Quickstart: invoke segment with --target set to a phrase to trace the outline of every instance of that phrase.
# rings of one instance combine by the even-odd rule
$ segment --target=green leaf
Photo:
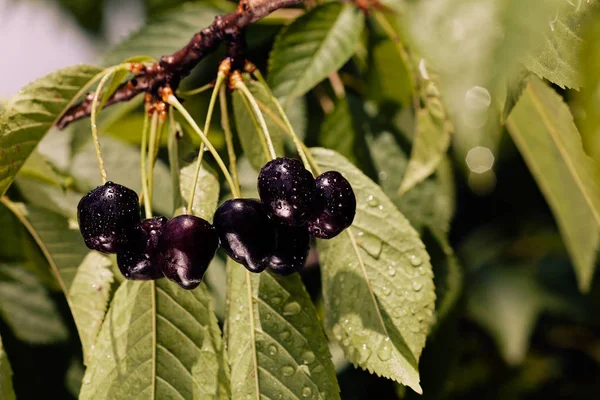
[[[111,271],[112,261],[107,257],[95,252],[90,252],[83,261],[79,267],[69,290],[69,294],[71,303],[71,311],[76,319],[79,335],[82,345],[84,356],[84,364],[88,364],[94,344],[106,312],[111,292],[111,285],[113,282],[113,275]]]
[[[281,99],[285,98],[287,103],[292,99],[306,93],[330,74],[340,68],[354,53],[355,49],[359,44],[364,26],[364,16],[359,9],[349,4],[332,3],[322,4],[314,8],[283,29],[276,39],[269,60],[269,83],[275,96]]]
[[[588,154],[598,162],[600,162],[600,74],[597,73],[600,69],[600,12],[596,12],[593,17],[588,20],[586,27],[582,34],[584,41],[582,48],[580,66],[582,89],[576,94],[575,103],[578,109],[578,115],[574,113],[576,118],[576,122],[580,130],[582,136],[584,148]]]
[[[180,190],[184,204],[176,210],[175,215],[182,214],[185,208],[186,212],[205,219],[210,222],[213,218],[214,210],[217,208],[219,196],[219,181],[213,172],[209,171],[205,165],[202,165],[198,179],[192,207],[192,210],[187,210],[188,200],[195,175],[196,165],[196,159],[193,162],[180,169]]]
[[[434,274],[434,282],[436,290],[436,310],[437,326],[445,319],[457,303],[460,297],[463,287],[463,282],[462,271],[457,258],[450,244],[446,234],[438,233],[432,233],[435,245],[433,245],[424,238],[427,244],[427,248],[431,257],[431,261]]]
[[[138,148],[105,134],[100,139],[101,147],[105,165],[109,178],[136,191],[141,194],[140,161],[140,153]],[[102,184],[95,152],[93,141],[88,141],[73,157],[69,173],[81,187],[90,190]],[[173,212],[171,175],[165,163],[159,159],[156,164],[154,170],[153,208],[162,215],[169,216]]]
[[[506,121],[512,110],[517,103],[521,96],[525,88],[527,83],[527,79],[530,73],[523,67],[519,73],[512,77],[510,77],[507,83],[506,96],[501,121],[504,124]]]
[[[13,372],[6,354],[4,350],[1,338],[0,339],[0,398],[7,400],[16,400],[15,394],[13,389],[12,378]]]
[[[0,118],[0,195],[4,194],[25,161],[39,142],[67,108],[89,89],[93,78],[102,71],[96,67],[80,65],[81,66],[68,67],[48,75],[30,84],[13,97],[6,105]]]
[[[580,137],[569,109],[559,95],[537,78],[531,78],[521,98],[513,110],[507,122],[508,130],[532,173],[551,208],[566,246],[574,265],[581,291],[587,291],[592,280],[600,238],[600,173],[597,164],[584,153]]]
[[[220,330],[214,314],[210,296],[204,284],[192,291],[185,291],[167,280],[163,279],[155,282],[138,282],[126,281],[117,289],[97,339],[83,382],[80,399],[128,399],[138,397],[156,399],[229,398],[228,368]]]
[[[577,89],[581,86],[580,65],[580,57],[583,40],[580,30],[581,22],[595,11],[600,5],[597,0],[585,1],[567,2],[573,7],[565,7],[556,13],[543,32],[544,40],[529,56],[525,61],[526,67],[540,77],[547,79],[561,87],[573,88]]]
[[[472,285],[467,293],[467,314],[488,331],[496,342],[503,357],[510,365],[518,365],[525,359],[529,346],[529,340],[539,316],[544,311],[558,301],[550,296],[524,267],[516,268],[502,265],[481,272],[472,281]]]
[[[452,129],[452,124],[447,118],[443,107],[437,97],[433,97],[427,100],[440,106],[437,107],[425,108],[417,110],[416,115],[416,131],[410,158],[404,177],[399,189],[399,194],[403,195],[419,183],[435,172],[439,164],[442,160],[450,144],[450,136]],[[436,115],[434,109],[442,114]]]
[[[131,57],[142,55],[146,55],[157,59],[164,55],[170,54],[178,50],[183,46],[201,29],[210,25],[216,15],[222,14],[226,10],[205,4],[191,3],[185,3],[180,6],[160,15],[153,19],[138,31],[119,44],[107,54],[103,64],[110,65],[118,64]]]
[[[341,345],[349,359],[363,368],[394,380],[410,387],[417,392],[422,392],[419,382],[418,361],[433,320],[435,296],[432,271],[429,257],[417,233],[380,188],[344,158],[332,151],[318,148],[311,150],[321,170],[339,170],[352,185],[357,198],[357,212],[352,226],[335,239],[317,241],[322,270],[323,292],[325,304],[325,325],[329,336]]]
[[[29,204],[36,206],[61,215],[67,218],[76,219],[77,206],[83,194],[77,191],[63,188],[55,184],[50,184],[37,179],[33,179],[20,173],[15,180],[15,184],[24,200]]]
[[[10,327],[13,334],[20,340],[35,344],[46,344],[66,341],[69,335],[68,330],[56,306],[49,293],[40,280],[19,263],[11,264],[0,263],[0,313],[4,322]]]
[[[226,324],[226,336],[232,375],[232,397],[238,399],[251,399],[276,398],[283,395],[283,398],[339,399],[339,391],[331,358],[323,331],[315,310],[298,274],[287,277],[280,277],[267,272],[252,274],[239,264],[229,261],[228,266],[228,302]]]
[[[267,151],[266,142],[264,142],[263,134],[257,123],[251,108],[243,96],[239,91],[234,91],[232,95],[233,99],[233,108],[236,128],[240,141],[244,153],[254,168],[260,170],[269,159],[266,152]],[[279,117],[277,109],[273,104],[267,89],[260,82],[247,80],[245,82],[255,98],[264,117],[272,139],[275,152],[281,157],[284,153],[284,146],[285,126]]]

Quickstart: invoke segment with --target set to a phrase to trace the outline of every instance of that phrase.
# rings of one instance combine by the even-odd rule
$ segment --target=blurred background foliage
[[[593,203],[600,200],[564,172],[582,162],[584,155],[600,163],[600,8],[595,0],[387,0],[382,2],[402,16],[387,20],[401,35],[397,42],[370,18],[354,55],[338,72],[341,86],[324,81],[289,106],[290,118],[309,146],[318,145],[334,149],[352,161],[380,185],[420,233],[431,256],[435,274],[439,322],[430,334],[420,365],[424,398],[443,399],[598,398],[600,391],[600,282],[593,278],[600,234],[598,223],[581,209],[576,196]],[[6,354],[11,362],[18,399],[34,399],[51,392],[54,398],[76,398],[83,374],[82,353],[70,313],[37,243],[7,208],[0,204],[0,332]],[[49,221],[46,232],[73,221],[80,196],[99,182],[87,121],[81,121],[62,132],[50,132],[20,172],[8,196],[25,202]],[[194,32],[210,23],[214,15],[233,9],[234,3],[219,1],[144,0],[142,5],[147,25],[98,59],[106,66],[138,54],[156,57],[179,48]],[[109,175],[118,171],[120,182],[139,191],[139,146],[142,118],[141,99],[106,109],[101,116],[103,149]],[[343,399],[390,398],[417,398],[411,390],[352,367],[332,348]],[[55,0],[85,33],[103,41],[106,0]],[[264,70],[275,36],[291,16],[282,13],[248,29],[249,57]],[[165,139],[156,173],[156,211],[168,215],[172,209]],[[182,90],[198,87],[214,79],[220,52],[205,59],[185,81]],[[219,258],[207,276],[220,319],[224,308],[224,264]],[[313,256],[301,276],[318,308],[321,301],[319,264]],[[196,121],[205,118],[209,92],[184,99]],[[550,138],[566,133],[565,149],[581,140],[584,151],[571,160],[560,148],[551,148]],[[245,158],[240,159],[244,192],[253,193],[256,175]],[[209,135],[217,150],[225,150],[219,124],[215,123]],[[410,169],[429,172],[408,182],[404,179]],[[580,168],[596,173],[586,177],[597,185],[600,179],[595,166]],[[75,240],[68,243],[70,250],[83,246]],[[191,141],[190,152],[199,144]]]

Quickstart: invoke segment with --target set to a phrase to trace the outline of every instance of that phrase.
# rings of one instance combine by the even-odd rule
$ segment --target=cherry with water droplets
[[[268,214],[279,222],[291,226],[300,226],[306,224],[311,215],[311,208],[316,196],[315,180],[310,172],[305,169],[301,161],[289,158],[277,158],[264,165],[259,174],[258,181],[258,189],[260,197]]]
[[[158,244],[162,231],[168,220],[164,217],[153,217],[155,218],[146,219],[141,222],[136,230],[136,234],[132,236],[131,240],[128,246],[117,253],[117,263],[120,270],[125,278],[135,280],[148,280],[157,279],[163,277],[162,272],[158,264]]]
[[[269,218],[261,202],[256,199],[234,199],[224,202],[216,211],[214,217],[214,225],[219,237],[222,248],[230,258],[246,267],[249,271],[258,273],[262,271],[268,266],[270,258],[276,248],[277,236],[275,225]]]
[[[165,277],[174,282],[184,289],[190,290],[196,288],[200,283],[215,253],[219,243],[215,229],[207,220],[191,215],[180,215],[168,221],[164,227],[158,243],[159,255],[159,265]]]
[[[295,227],[290,227],[283,225],[278,225],[277,230],[278,236],[276,248],[269,261],[269,269],[273,272],[280,275],[288,275],[299,271],[304,267],[308,254],[310,246],[310,236],[308,232],[307,226]]]
[[[134,191],[126,187],[109,181],[86,194],[80,201],[77,208],[77,212],[80,231],[88,248],[105,253],[115,253],[126,246],[130,235],[140,222],[140,211],[138,195]]]
[[[308,227],[309,233],[313,236],[324,239],[330,239],[336,236],[352,224],[356,211],[356,199],[352,188],[349,182],[337,171],[329,171],[322,174],[316,178],[317,198],[313,211],[313,216],[308,222]]]

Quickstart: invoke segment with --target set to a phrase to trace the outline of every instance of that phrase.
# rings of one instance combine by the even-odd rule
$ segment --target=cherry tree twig
[[[132,79],[122,84],[106,102],[105,106],[130,100],[139,94],[145,92],[157,96],[159,88],[168,86],[175,90],[183,77],[187,76],[196,65],[205,57],[212,52],[224,41],[235,43],[242,35],[244,28],[281,8],[299,4],[306,0],[240,0],[236,10],[228,14],[216,17],[211,25],[195,34],[187,45],[171,55],[163,56],[158,63],[147,66],[136,64],[132,71],[135,75]],[[88,94],[82,102],[73,106],[66,111],[56,124],[59,129],[63,129],[72,122],[86,117],[91,114],[93,95]]]

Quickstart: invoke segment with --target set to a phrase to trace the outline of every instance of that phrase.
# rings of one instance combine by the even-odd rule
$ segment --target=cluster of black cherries
[[[315,179],[299,160],[288,158],[278,158],[269,162],[261,169],[258,180],[260,200],[239,198],[226,201],[216,210],[212,224],[201,218],[190,215],[181,215],[173,218],[157,217],[141,220],[139,199],[135,191],[121,185],[110,182],[96,188],[83,197],[77,206],[80,230],[87,246],[91,249],[106,253],[117,253],[118,268],[127,279],[148,280],[166,277],[185,289],[194,289],[199,285],[219,245],[235,261],[245,266],[249,271],[257,273],[268,269],[277,274],[286,275],[299,271],[305,264],[310,244],[310,236],[330,240],[351,225],[356,212],[356,200],[351,185],[338,171],[324,172]]]

